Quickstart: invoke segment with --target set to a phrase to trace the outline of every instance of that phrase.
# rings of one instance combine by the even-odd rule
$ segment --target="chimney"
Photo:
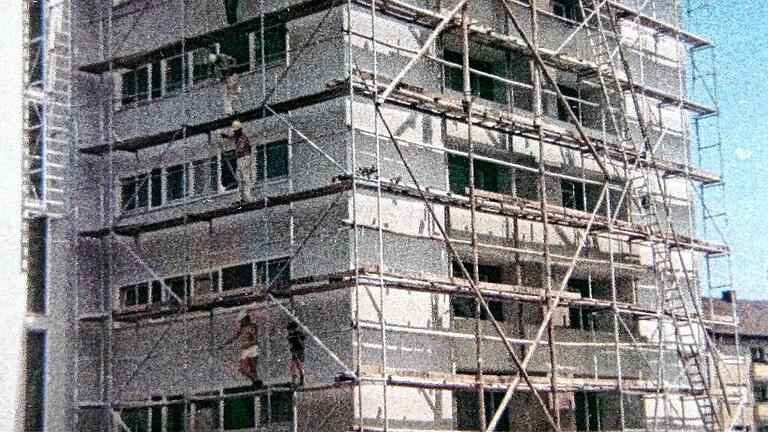
[[[728,303],[732,303],[736,301],[736,291],[734,290],[727,290],[722,292],[722,300],[728,302]]]

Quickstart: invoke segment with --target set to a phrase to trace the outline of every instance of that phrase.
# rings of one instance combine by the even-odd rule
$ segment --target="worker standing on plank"
[[[259,379],[258,372],[259,345],[258,344],[259,329],[257,324],[253,322],[248,312],[244,312],[240,317],[238,331],[231,337],[226,340],[221,346],[222,347],[232,342],[237,339],[239,339],[241,349],[241,353],[239,361],[239,372],[249,378],[252,382],[254,388],[259,388],[263,386],[263,382]]]
[[[225,81],[224,110],[227,115],[233,115],[238,107],[234,106],[239,102],[239,96],[241,92],[241,88],[239,75],[236,71],[237,60],[233,57],[225,54],[211,52],[208,57],[208,64],[213,67],[214,75],[219,81]]]
[[[222,136],[234,142],[236,161],[236,176],[239,184],[240,202],[247,202],[251,201],[252,175],[251,150],[250,140],[242,131],[242,125],[240,121],[235,120],[232,124],[229,133],[222,133]]]
[[[287,326],[288,333],[287,338],[290,347],[291,359],[291,365],[290,369],[292,378],[292,384],[302,386],[305,384],[304,372],[305,350],[305,345],[304,343],[306,336],[295,321],[291,320]],[[297,382],[297,373],[299,377]]]
[[[236,24],[238,20],[237,13],[238,6],[239,0],[223,0],[226,16],[227,24],[231,25]]]

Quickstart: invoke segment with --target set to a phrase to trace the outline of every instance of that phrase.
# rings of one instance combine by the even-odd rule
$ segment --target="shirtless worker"
[[[236,339],[240,340],[241,353],[239,361],[239,372],[249,378],[252,382],[254,388],[258,388],[263,387],[263,382],[259,379],[258,374],[259,342],[258,339],[259,329],[257,324],[253,322],[248,312],[246,312],[240,317],[238,332],[222,344],[222,346],[226,345],[232,342]]]

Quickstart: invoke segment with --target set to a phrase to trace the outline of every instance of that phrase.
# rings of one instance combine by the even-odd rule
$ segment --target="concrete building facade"
[[[696,92],[702,78],[689,78],[688,57],[711,48],[711,41],[682,29],[684,6],[671,2],[519,1],[274,1],[246,2],[209,0],[28,2],[24,5],[30,18],[27,50],[41,55],[30,60],[27,102],[40,108],[28,114],[27,241],[30,291],[47,300],[48,309],[30,309],[29,382],[23,409],[30,421],[21,430],[145,431],[276,430],[312,431],[497,430],[726,430],[735,422],[731,410],[740,396],[722,388],[715,345],[705,330],[700,295],[715,260],[727,256],[728,248],[699,230],[714,222],[698,204],[698,195],[721,187],[721,175],[695,163],[709,154],[695,134],[717,115],[717,107]],[[230,342],[242,313],[248,311],[260,327],[259,373],[267,386],[255,389],[238,371],[239,348]],[[233,143],[221,136],[236,119],[252,142],[253,201],[237,203],[239,183]],[[307,335],[305,386],[292,388],[286,324],[295,319]],[[232,57],[241,88],[233,90],[207,59],[212,53]]]

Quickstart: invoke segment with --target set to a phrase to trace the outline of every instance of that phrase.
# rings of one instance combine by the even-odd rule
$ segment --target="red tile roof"
[[[740,323],[739,332],[742,335],[768,337],[768,300],[737,300],[736,305],[736,312]],[[732,316],[732,303],[719,299],[712,299],[704,297],[703,299],[703,308],[706,316],[710,310],[710,299],[712,306],[712,310],[716,316]],[[713,326],[716,333],[724,333],[729,334],[733,333],[733,327],[720,325]]]

